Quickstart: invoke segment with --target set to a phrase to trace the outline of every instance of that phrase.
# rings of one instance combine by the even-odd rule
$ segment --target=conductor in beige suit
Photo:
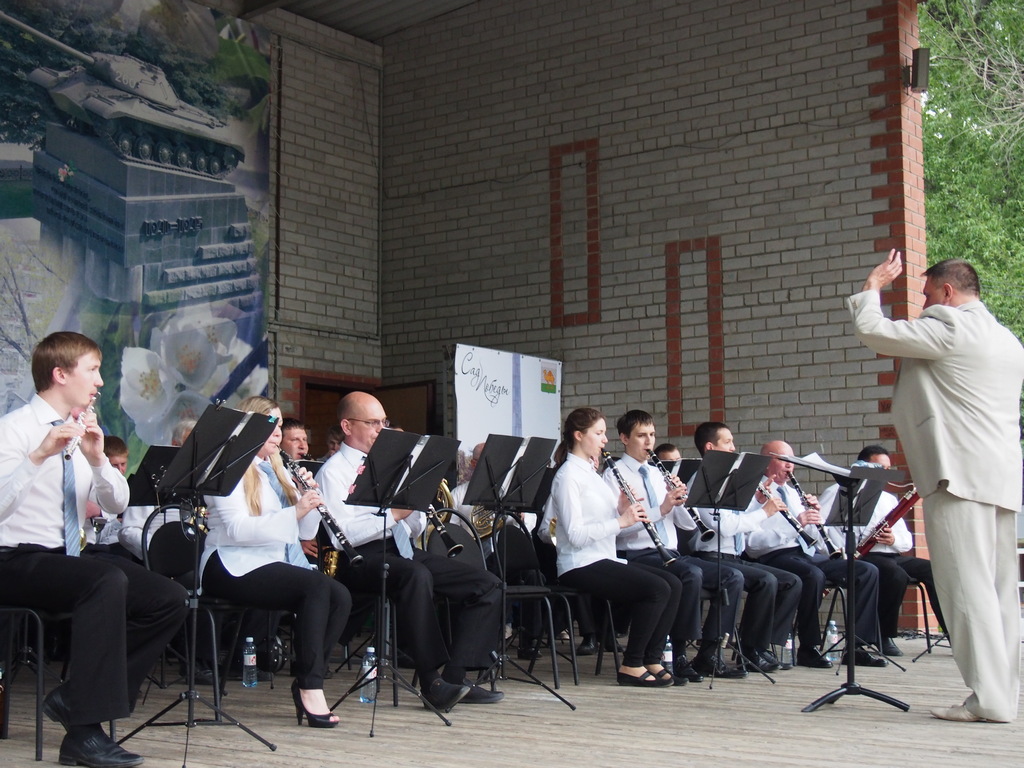
[[[904,448],[910,472],[923,500],[926,531],[936,587],[950,634],[954,658],[971,695],[961,704],[931,712],[944,720],[1008,722],[1017,717],[1020,667],[1020,617],[1015,516],[1021,502],[1020,394],[1024,373],[1024,351],[1019,340],[993,317],[980,300],[980,285],[974,268],[963,260],[946,260],[925,271],[924,310],[916,320],[894,321],[882,316],[880,292],[902,272],[901,254],[894,250],[869,275],[861,292],[848,299],[857,337],[874,352],[902,358],[892,404],[893,419]]]

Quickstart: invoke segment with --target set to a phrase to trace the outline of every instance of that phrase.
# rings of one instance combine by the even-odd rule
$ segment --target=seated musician
[[[620,531],[648,519],[643,503],[630,503],[623,491],[614,492],[595,471],[607,442],[605,420],[598,410],[579,407],[568,415],[555,456],[557,466],[540,531],[549,531],[554,520],[559,582],[604,600],[629,604],[632,609],[629,636],[616,677],[619,685],[650,688],[673,686],[675,676],[661,664],[666,637],[672,628],[682,589],[679,579],[661,566],[628,561],[616,555],[616,537]]]
[[[642,503],[663,544],[677,558],[666,566],[646,529],[638,523],[619,531],[616,543],[617,555],[631,563],[639,562],[658,567],[665,567],[681,581],[682,589],[679,607],[670,632],[674,653],[674,674],[682,681],[700,682],[704,675],[727,678],[742,678],[748,674],[743,665],[727,666],[722,660],[719,651],[723,636],[734,634],[743,583],[742,573],[725,563],[718,565],[696,557],[680,556],[677,550],[677,528],[688,531],[697,529],[695,522],[683,503],[687,493],[686,485],[673,475],[665,478],[660,470],[649,462],[655,443],[655,427],[652,414],[642,410],[630,410],[617,420],[616,428],[625,451],[615,465],[625,482],[642,497]],[[701,592],[707,586],[713,595],[702,628],[701,623]],[[701,638],[699,652],[690,665],[683,652],[689,642]],[[604,472],[604,479],[614,491],[619,490],[613,470],[610,466]]]
[[[377,508],[345,504],[358,472],[378,435],[389,423],[382,404],[366,392],[351,392],[339,401],[337,414],[344,438],[340,449],[326,462],[316,476],[328,510],[349,542],[364,558],[363,564],[354,568],[341,556],[335,577],[354,591],[373,594],[381,590],[382,563],[388,562],[387,590],[396,603],[399,647],[412,658],[421,681],[423,695],[437,710],[448,711],[458,703],[493,703],[503,699],[503,693],[469,683],[466,670],[489,668],[503,622],[501,615],[501,584],[496,576],[480,568],[413,548],[409,538],[423,533],[426,518],[421,511],[391,508],[381,518]],[[458,605],[450,651],[446,645],[434,604],[435,595],[448,598]],[[310,520],[303,524],[303,539],[314,538],[316,528]]]
[[[91,339],[74,332],[56,332],[41,340],[33,351],[31,367],[36,391],[30,402],[0,419],[0,603],[71,614],[70,678],[47,695],[43,708],[48,717],[62,724],[67,731],[58,756],[63,765],[85,764],[97,768],[121,768],[140,764],[144,758],[117,745],[100,724],[130,715],[147,674],[185,618],[187,594],[179,585],[101,547],[82,546],[81,533],[86,501],[91,494],[104,509],[115,514],[124,510],[129,496],[127,482],[103,454],[104,434],[89,406],[103,383],[100,373],[101,350]],[[63,456],[75,443],[77,447],[66,460]]]
[[[882,635],[882,652],[887,656],[903,656],[895,641],[905,592],[910,580],[917,580],[925,586],[932,607],[940,626],[945,627],[934,583],[930,560],[905,554],[913,548],[913,536],[903,518],[893,523],[879,528],[871,548],[861,559],[876,566],[879,572],[879,622]],[[854,526],[855,539],[860,543],[868,532],[877,528],[898,503],[897,497],[890,493],[883,491],[866,526]],[[880,445],[870,445],[862,449],[854,466],[875,465],[882,468],[890,468],[891,462],[888,451]],[[826,489],[820,500],[823,511],[831,509],[840,487],[836,484]],[[840,527],[828,526],[829,536],[837,547],[846,547],[845,534]]]
[[[742,559],[747,536],[775,514],[782,503],[779,499],[768,499],[758,508],[751,511],[720,510],[716,516],[713,509],[697,508],[698,514],[715,535],[708,540],[697,542],[698,556],[710,562],[721,560],[742,574],[744,589],[747,593],[739,629],[740,648],[744,656],[765,673],[780,668],[782,664],[771,646],[783,647],[791,632],[801,592],[800,578],[790,572],[760,563]],[[710,450],[732,452],[736,450],[731,430],[723,422],[704,422],[695,429],[694,442],[701,456]]]
[[[844,559],[832,559],[816,550],[821,544],[820,537],[814,548],[804,544],[784,512],[817,536],[816,526],[823,522],[817,500],[811,496],[807,496],[808,506],[802,504],[797,491],[787,484],[794,465],[774,455],[793,456],[791,445],[776,439],[762,446],[761,454],[773,456],[765,471],[764,486],[768,492],[767,496],[758,491],[748,506],[748,512],[757,511],[771,497],[780,498],[784,503],[780,513],[767,518],[758,530],[747,534],[745,554],[761,563],[793,573],[801,579],[801,595],[797,613],[797,632],[799,644],[795,662],[801,666],[828,668],[833,665],[816,648],[821,642],[819,609],[827,580],[840,585],[846,584],[847,565]],[[854,663],[861,666],[887,666],[886,660],[872,655],[862,646],[866,643],[875,644],[879,642],[877,609],[878,601],[878,569],[868,563],[859,561],[856,565],[855,644]],[[843,663],[849,663],[848,651],[843,658]]]
[[[118,535],[118,542],[141,563],[143,557],[143,548],[142,533],[144,525],[150,514],[154,511],[154,507],[146,505],[133,505],[126,508],[122,516],[122,523]],[[196,419],[181,419],[172,430],[172,446],[180,447],[196,425]],[[150,538],[165,521],[162,515],[155,518],[150,525],[148,532]],[[175,509],[171,514],[175,520],[179,512]]]
[[[308,434],[306,425],[297,418],[285,418],[282,423],[282,431],[283,435],[281,447],[281,451],[286,454],[294,461],[302,461],[309,460],[313,457],[308,455]]]
[[[299,725],[304,715],[311,727],[334,728],[340,720],[328,707],[322,688],[329,656],[344,627],[353,603],[346,587],[315,570],[307,562],[298,543],[298,522],[312,513],[322,501],[315,489],[299,493],[284,468],[279,455],[281,412],[274,401],[256,396],[241,400],[237,409],[276,417],[278,423],[247,469],[242,479],[226,497],[207,497],[209,531],[201,562],[202,586],[206,593],[257,608],[295,612],[294,652],[292,694]]]

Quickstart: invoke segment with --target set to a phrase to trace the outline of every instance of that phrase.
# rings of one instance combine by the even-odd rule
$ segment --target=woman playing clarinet
[[[304,715],[311,727],[334,728],[340,719],[328,708],[322,687],[329,655],[348,618],[353,599],[345,586],[312,568],[303,555],[298,537],[298,522],[323,502],[314,488],[298,494],[279,457],[281,411],[274,401],[261,397],[249,397],[238,404],[239,410],[276,417],[276,427],[254,458],[239,484],[225,497],[208,497],[209,529],[201,564],[202,586],[206,593],[257,608],[292,611],[296,614],[293,696],[299,725]]]
[[[665,641],[674,619],[681,595],[681,582],[662,568],[625,561],[616,557],[616,535],[622,529],[647,519],[642,504],[629,502],[624,492],[616,495],[596,471],[602,451],[607,442],[605,420],[600,412],[591,408],[579,408],[570,413],[563,428],[562,440],[554,456],[558,465],[545,511],[544,531],[554,519],[559,582],[586,592],[600,599],[629,603],[632,609],[629,636],[616,681],[623,686],[661,687],[674,685],[674,677],[660,664]]]

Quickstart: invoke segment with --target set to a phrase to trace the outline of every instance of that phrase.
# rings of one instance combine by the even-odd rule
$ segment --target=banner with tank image
[[[104,387],[96,405],[103,429],[128,441],[133,466],[147,445],[169,444],[172,429],[182,419],[197,418],[212,400],[234,401],[266,390],[268,378],[264,287],[268,271],[270,39],[265,29],[184,0],[0,0],[0,89],[6,109],[0,116],[0,381],[4,390],[0,413],[16,408],[34,392],[29,367],[33,345],[53,330],[78,330],[102,346]]]

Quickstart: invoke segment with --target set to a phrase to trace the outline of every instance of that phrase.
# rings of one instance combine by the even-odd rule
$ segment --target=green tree
[[[1024,123],[1024,4],[1019,0],[932,0],[919,6],[922,44],[931,50],[930,79],[923,122],[928,252],[929,263],[952,257],[967,258],[979,269],[984,299],[996,317],[1024,339]]]

